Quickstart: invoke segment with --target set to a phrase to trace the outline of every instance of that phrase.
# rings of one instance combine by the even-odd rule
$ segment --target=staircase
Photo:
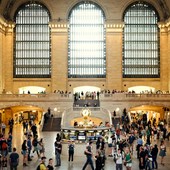
[[[112,124],[114,125],[115,129],[117,128],[117,124],[121,125],[120,124],[120,117],[112,117]]]
[[[52,117],[48,119],[47,123],[45,123],[42,129],[42,131],[60,131],[61,129],[61,118],[56,118]]]

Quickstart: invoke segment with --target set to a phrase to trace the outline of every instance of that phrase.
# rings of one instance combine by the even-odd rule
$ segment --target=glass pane
[[[69,17],[69,34],[68,57],[68,77],[71,78],[99,78],[106,77],[106,66],[105,45],[105,29],[104,25],[105,21],[105,17],[103,12],[100,7],[95,4],[91,2],[84,2],[76,5],[72,10]]]
[[[41,5],[32,3],[34,4],[27,4],[25,5],[17,12],[15,20],[16,20],[15,36],[14,59],[14,77],[19,78],[26,77],[33,78],[50,77],[51,73],[51,47],[50,42],[51,44],[50,35],[50,29],[48,25],[49,19],[49,13],[46,8]]]
[[[125,11],[124,20],[125,23],[123,39],[123,77],[126,78],[155,78],[160,77],[160,68],[159,37],[159,29],[157,24],[159,19],[157,14],[154,8],[148,4],[140,2],[132,5]]]

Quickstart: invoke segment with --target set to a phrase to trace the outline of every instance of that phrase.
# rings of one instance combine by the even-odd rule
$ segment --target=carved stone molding
[[[107,34],[108,33],[121,32],[123,31],[124,23],[122,22],[106,22],[105,26]]]
[[[67,33],[68,31],[68,26],[69,28],[67,21],[60,21],[62,22],[55,21],[51,21],[53,22],[49,22],[49,27],[51,28],[51,32],[54,33]]]
[[[15,27],[15,23],[11,22],[8,22],[4,20],[1,18],[0,19],[0,31],[2,31],[6,33],[13,32],[13,28]]]

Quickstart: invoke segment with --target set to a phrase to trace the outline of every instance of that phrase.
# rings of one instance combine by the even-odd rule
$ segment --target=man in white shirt
[[[116,155],[116,170],[123,170],[123,156],[120,149],[118,149],[118,151]]]

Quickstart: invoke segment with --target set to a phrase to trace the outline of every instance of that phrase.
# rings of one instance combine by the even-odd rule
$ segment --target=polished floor
[[[17,150],[20,155],[20,161],[19,165],[18,170],[36,170],[36,168],[40,162],[40,161],[35,154],[32,161],[28,163],[28,165],[27,167],[23,167],[22,164],[22,155],[20,154],[21,152],[21,146],[22,142],[25,138],[21,125],[15,125],[13,133],[13,146],[16,146]],[[74,161],[73,163],[69,163],[68,160],[68,156],[66,155],[62,155],[61,158],[61,167],[54,168],[57,170],[82,170],[82,168],[86,160],[86,158],[84,154],[83,154],[85,147],[85,143],[83,148],[82,146],[82,151],[78,149],[76,151],[76,144],[75,147],[75,152],[80,153],[78,154],[75,153],[77,156],[74,157]],[[46,163],[47,165],[49,157],[54,159],[54,166],[55,164],[54,144],[57,132],[39,132],[39,138],[44,138],[45,148],[45,154],[47,158]],[[160,156],[158,159],[158,169],[163,170],[169,170],[170,168],[170,142],[166,141],[165,143],[167,148],[167,155],[165,158],[165,166],[160,165]],[[113,160],[113,158],[107,157],[105,168],[105,170],[115,170],[115,164]],[[136,157],[136,153],[134,153],[133,160],[133,165],[132,170],[138,170],[138,161]],[[92,168],[88,167],[87,166],[87,170],[89,170]],[[5,170],[5,169],[9,169],[9,165],[7,168],[2,168]],[[63,153],[67,153],[67,151],[63,151]],[[157,142],[159,146],[159,141],[157,141]],[[67,149],[66,147],[63,149]],[[126,169],[124,166],[124,170]]]

